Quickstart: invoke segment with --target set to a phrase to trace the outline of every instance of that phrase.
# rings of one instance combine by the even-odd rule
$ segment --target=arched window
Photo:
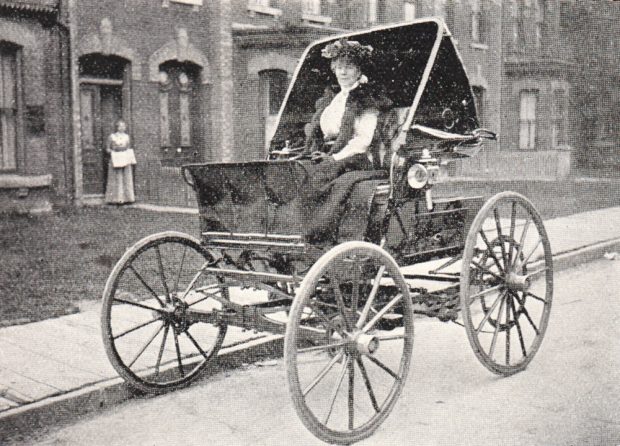
[[[0,170],[13,170],[17,168],[17,139],[21,103],[19,96],[21,89],[19,83],[20,76],[19,71],[19,46],[6,42],[0,42]]]
[[[275,127],[278,113],[285,96],[288,85],[288,74],[285,70],[272,69],[259,71],[259,109],[261,121],[263,122],[265,147],[267,148],[276,129]]]
[[[164,160],[194,161],[199,157],[202,138],[200,92],[200,67],[189,62],[169,61],[160,65],[159,81],[160,111],[160,146],[162,147]]]

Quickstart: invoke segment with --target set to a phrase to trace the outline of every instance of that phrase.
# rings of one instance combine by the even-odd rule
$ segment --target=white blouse
[[[332,155],[335,160],[340,160],[359,153],[367,153],[369,147],[372,142],[377,124],[378,114],[378,110],[367,110],[355,118],[353,135],[350,141],[337,153]],[[350,89],[343,89],[335,96],[331,102],[324,110],[320,118],[320,126],[326,140],[335,139],[339,134],[343,116],[345,111],[346,102],[350,91],[358,86],[360,82],[356,82]]]

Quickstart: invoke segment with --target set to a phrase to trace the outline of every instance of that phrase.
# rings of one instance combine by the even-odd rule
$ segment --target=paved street
[[[395,409],[375,435],[361,444],[411,445],[620,445],[620,315],[620,261],[601,260],[555,274],[556,290],[549,329],[537,357],[525,372],[509,378],[497,378],[479,364],[471,350],[462,327],[424,319],[417,320],[413,362],[406,387]],[[197,383],[189,388],[158,397],[131,400],[112,409],[45,432],[37,432],[23,442],[29,444],[96,445],[122,445],[197,444],[248,445],[321,444],[301,426],[288,397],[283,360],[227,372]]]

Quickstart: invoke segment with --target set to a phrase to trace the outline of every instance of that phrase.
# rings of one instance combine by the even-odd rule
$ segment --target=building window
[[[321,15],[321,0],[303,0],[302,5],[302,13],[305,14],[318,15],[316,16]]]
[[[199,145],[197,139],[201,132],[200,125],[201,108],[199,99],[200,79],[199,67],[189,62],[170,61],[161,65],[159,77],[160,119],[160,145],[164,150],[164,158],[182,158],[191,157],[195,155],[191,149]]]
[[[563,146],[567,144],[567,135],[568,103],[565,91],[560,89],[556,89],[553,93],[552,133],[552,143],[553,147]]]
[[[367,0],[367,23],[370,25],[377,23],[377,16],[378,0]]]
[[[535,46],[538,51],[541,47],[542,41],[542,30],[544,19],[544,7],[541,3],[540,0],[536,0],[534,4],[535,10]]]
[[[481,19],[480,0],[474,0],[471,4],[472,8],[471,19],[471,35],[472,41],[478,43],[482,42],[481,23]]]
[[[413,21],[416,17],[416,5],[413,3],[409,2],[405,2],[404,5],[404,20],[407,21]]]
[[[474,99],[478,120],[481,126],[483,126],[484,118],[483,120],[485,110],[484,105],[484,88],[479,86],[473,86],[472,91]]]
[[[18,97],[19,91],[18,84],[20,76],[18,74],[18,47],[14,45],[0,42],[0,170],[12,170],[16,169],[17,165],[16,157],[17,153],[17,132],[19,111],[18,108],[19,104]]]
[[[264,133],[265,148],[268,148],[276,129],[277,116],[281,105],[284,99],[288,85],[288,75],[286,71],[273,69],[275,70],[266,70],[259,72],[259,109],[263,123]]]
[[[570,9],[571,5],[567,2],[562,2],[560,3],[559,14],[559,24],[561,28],[565,29],[569,28],[571,24]]]
[[[536,111],[538,99],[538,91],[534,90],[523,90],[520,95],[519,144],[519,148],[523,150],[532,150],[536,148]]]

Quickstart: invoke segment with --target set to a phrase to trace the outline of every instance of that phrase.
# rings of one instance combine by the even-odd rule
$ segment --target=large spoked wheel
[[[204,272],[203,268],[212,264],[213,258],[194,237],[175,232],[165,232],[146,237],[129,249],[118,262],[109,277],[104,292],[101,320],[104,344],[108,358],[118,373],[132,386],[146,392],[159,392],[183,386],[194,380],[216,356],[226,334],[226,326],[199,322],[192,315],[193,311],[207,313],[213,310],[222,308],[222,301],[228,298],[227,289],[220,287],[219,282],[215,277]]]
[[[350,444],[368,437],[376,430],[389,414],[401,393],[409,368],[413,343],[413,312],[408,287],[395,261],[380,247],[366,242],[348,242],[332,248],[314,264],[302,282],[291,309],[285,337],[285,358],[288,383],[295,409],[305,426],[317,437],[332,444]]]
[[[483,365],[494,373],[507,376],[525,369],[538,350],[547,328],[553,296],[553,268],[550,244],[541,218],[531,202],[521,195],[511,192],[503,192],[492,197],[480,210],[473,222],[465,243],[460,284],[460,296],[463,321],[469,341],[476,355]]]

